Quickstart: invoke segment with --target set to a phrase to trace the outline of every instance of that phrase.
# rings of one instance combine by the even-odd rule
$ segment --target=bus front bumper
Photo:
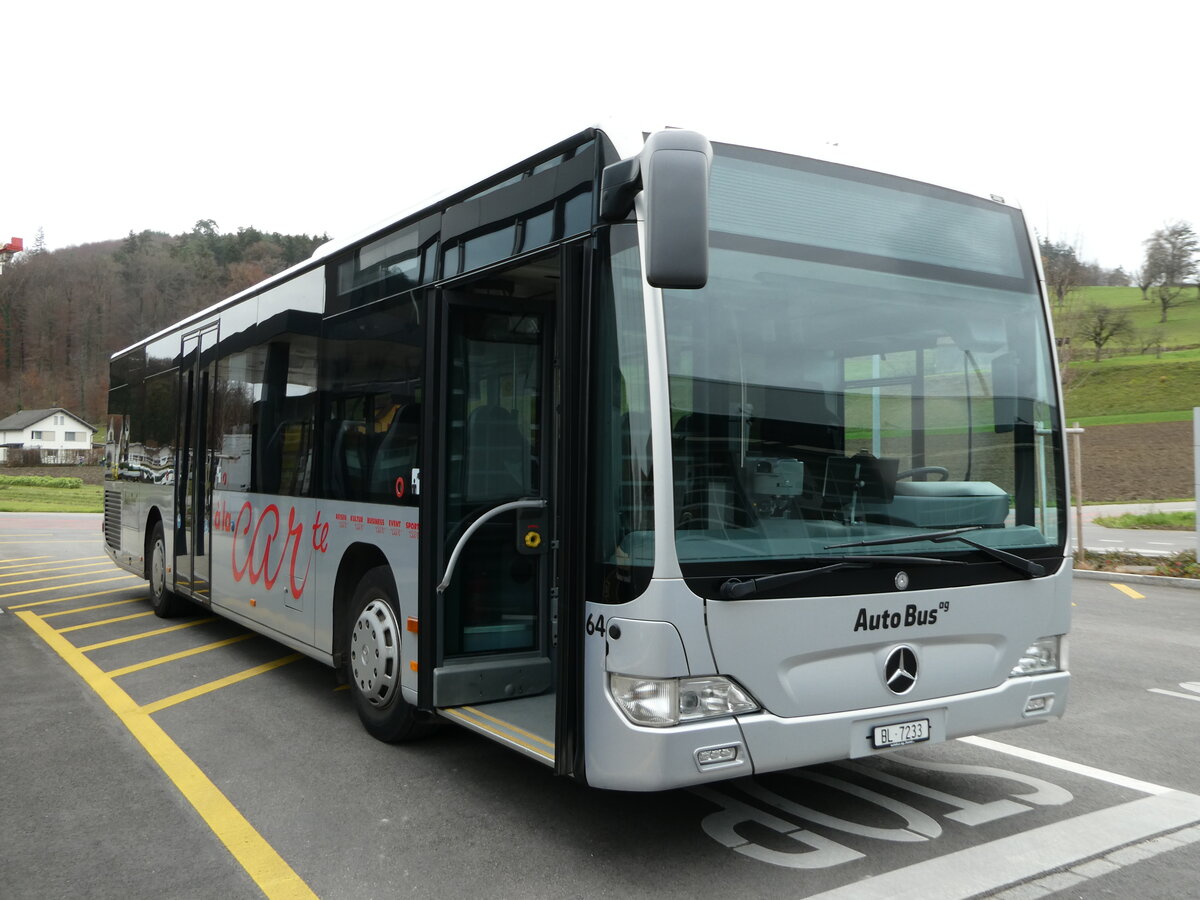
[[[621,790],[648,791],[677,788],[798,767],[889,753],[897,747],[875,747],[875,728],[928,720],[928,737],[920,743],[938,743],[955,738],[1030,725],[1061,717],[1068,699],[1070,677],[1068,671],[1009,679],[995,688],[925,701],[788,719],[765,712],[661,729],[633,726],[608,699],[599,722],[588,716],[586,782],[595,787]]]

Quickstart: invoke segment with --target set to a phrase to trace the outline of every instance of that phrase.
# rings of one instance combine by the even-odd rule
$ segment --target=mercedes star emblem
[[[907,645],[901,645],[892,650],[889,654],[884,665],[884,677],[885,683],[889,690],[898,695],[902,695],[908,693],[916,683],[918,675],[918,664],[915,651]]]

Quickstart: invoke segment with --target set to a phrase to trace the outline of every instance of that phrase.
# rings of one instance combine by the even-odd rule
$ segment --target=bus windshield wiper
[[[727,579],[720,587],[721,598],[736,600],[748,599],[763,591],[786,587],[811,576],[846,568],[867,568],[879,565],[897,564],[910,565],[966,565],[960,561],[914,556],[849,556],[826,558],[836,560],[831,563],[817,568],[744,579],[735,577]]]
[[[833,545],[828,545],[823,549],[838,549],[850,547],[875,546],[926,541],[937,543],[953,540],[960,541],[1021,572],[1031,578],[1044,575],[1045,571],[1043,566],[1005,551],[995,548],[961,536],[965,532],[981,530],[983,526],[976,525],[930,533],[923,533],[898,537],[884,538]]]

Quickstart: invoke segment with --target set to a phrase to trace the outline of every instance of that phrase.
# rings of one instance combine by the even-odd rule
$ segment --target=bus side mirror
[[[601,217],[606,221],[620,221],[627,216],[638,191],[644,191],[647,282],[659,288],[695,289],[706,286],[708,274],[708,194],[712,152],[711,143],[701,134],[684,130],[666,130],[651,134],[639,155],[605,167],[601,187]]]

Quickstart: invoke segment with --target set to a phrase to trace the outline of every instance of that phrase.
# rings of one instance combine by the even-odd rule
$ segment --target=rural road
[[[1168,556],[1184,550],[1197,549],[1196,532],[1174,531],[1116,529],[1103,527],[1093,523],[1096,518],[1127,513],[1143,514],[1153,512],[1187,511],[1196,509],[1194,501],[1174,502],[1085,506],[1083,510],[1083,543],[1086,549],[1096,551],[1128,550],[1152,556],[1157,555]],[[1072,508],[1072,522],[1075,514]]]

